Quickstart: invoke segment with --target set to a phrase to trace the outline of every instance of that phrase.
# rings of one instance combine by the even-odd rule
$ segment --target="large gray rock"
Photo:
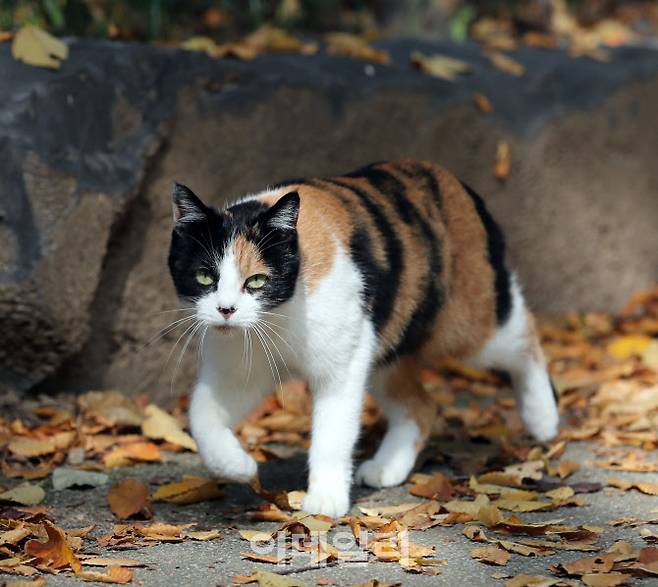
[[[268,55],[249,63],[210,59],[203,55],[139,45],[89,41],[72,42],[70,58],[57,73],[15,63],[6,44],[0,46],[0,319],[0,381],[6,386],[47,390],[113,386],[162,394],[168,390],[177,361],[176,351],[165,369],[170,348],[183,331],[177,330],[150,346],[145,344],[176,315],[161,312],[177,307],[165,264],[170,228],[170,193],[173,180],[183,181],[215,204],[287,177],[338,173],[374,160],[413,156],[441,162],[481,192],[507,232],[512,256],[534,306],[542,311],[615,308],[632,292],[658,281],[658,182],[656,112],[658,101],[658,52],[647,49],[620,49],[609,64],[571,58],[561,52],[521,49],[515,57],[527,66],[527,75],[516,79],[491,67],[475,46],[431,45],[401,41],[389,43],[395,64],[387,66],[328,56]],[[453,83],[424,76],[407,66],[410,50],[440,51],[472,62],[476,74]],[[498,139],[510,141],[513,169],[506,183],[498,183],[490,173]],[[496,110],[487,116],[472,106],[472,91],[480,91],[492,100]],[[175,388],[189,384],[194,354],[187,351]]]

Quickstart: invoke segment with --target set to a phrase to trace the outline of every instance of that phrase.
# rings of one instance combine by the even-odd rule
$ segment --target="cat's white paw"
[[[546,407],[541,411],[532,411],[524,410],[521,415],[526,430],[538,441],[544,443],[553,439],[558,435],[559,417],[557,409],[554,405],[550,407]]]
[[[322,514],[334,518],[338,518],[346,514],[349,509],[349,494],[341,489],[333,488],[324,486],[322,489],[315,489],[309,492],[305,497],[302,504],[303,511],[310,514]]]
[[[378,462],[373,459],[363,462],[359,467],[356,474],[356,481],[360,484],[375,488],[390,487],[400,485],[405,481],[413,464],[409,465],[398,462],[388,463]]]
[[[256,461],[250,455],[243,451],[236,451],[228,456],[225,452],[220,459],[208,458],[202,455],[207,467],[214,475],[224,480],[242,483],[247,483],[256,477],[258,468]]]

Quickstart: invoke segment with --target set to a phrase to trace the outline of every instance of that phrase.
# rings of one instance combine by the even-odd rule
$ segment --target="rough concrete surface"
[[[545,312],[618,307],[631,293],[658,280],[658,183],[656,113],[658,98],[658,52],[646,48],[617,49],[609,63],[572,58],[562,52],[523,48],[513,54],[528,70],[518,79],[493,68],[475,45],[432,44],[399,40],[386,43],[394,58],[390,67],[330,55],[264,55],[251,62],[217,60],[184,51],[101,41],[70,41],[71,56],[56,73],[13,61],[8,43],[0,46],[0,78],[12,82],[0,85],[0,319],[4,327],[0,348],[0,384],[9,388],[51,391],[112,387],[164,396],[172,374],[164,366],[177,332],[152,345],[146,343],[168,322],[161,312],[177,305],[165,264],[170,228],[170,192],[174,179],[185,182],[214,204],[285,178],[340,173],[374,160],[407,157],[430,159],[444,164],[482,193],[507,232],[512,257],[534,306]],[[474,74],[453,83],[423,75],[409,66],[409,54],[414,49],[451,55],[473,64]],[[513,156],[508,182],[497,183],[491,171],[498,140],[508,140]],[[494,112],[486,116],[472,105],[473,91],[483,92],[494,103]],[[188,385],[194,365],[191,352],[178,377],[178,388]]]
[[[241,560],[239,552],[250,550],[248,542],[240,539],[235,528],[245,529],[274,530],[279,524],[250,521],[246,512],[261,502],[247,487],[234,485],[226,487],[226,497],[218,501],[185,506],[156,503],[154,520],[179,524],[195,522],[203,529],[222,529],[224,539],[210,542],[186,542],[119,551],[100,550],[98,552],[142,560],[148,568],[135,569],[135,581],[143,586],[182,585],[229,585],[231,576],[250,573],[258,569],[275,572],[278,566]],[[531,558],[514,554],[506,567],[494,567],[472,560],[470,550],[481,545],[470,541],[462,534],[463,524],[450,527],[438,527],[424,531],[411,531],[411,541],[436,547],[438,558],[446,561],[439,576],[431,577],[406,573],[395,563],[372,562],[347,563],[290,575],[308,582],[312,586],[321,577],[332,579],[340,586],[351,585],[377,578],[381,581],[417,586],[469,584],[473,587],[503,585],[504,581],[492,578],[492,573],[551,575],[548,566],[558,562],[569,562],[595,553],[558,551],[549,557]],[[586,524],[605,528],[598,543],[604,551],[617,540],[625,540],[637,547],[647,546],[639,536],[640,527],[613,528],[606,523],[611,520],[624,517],[656,518],[658,498],[631,491],[623,492],[608,488],[597,493],[583,494],[587,504],[581,507],[560,509],[556,511],[521,515],[527,522],[561,519],[568,525]],[[97,524],[92,536],[105,534],[114,522],[106,501],[108,487],[83,490],[66,490],[54,493],[48,480],[44,485],[48,495],[44,503],[49,506],[56,522],[65,527],[82,527],[93,522]],[[124,478],[138,478],[150,485],[178,479],[184,474],[204,475],[198,457],[176,455],[166,464],[137,466],[113,471],[111,483]],[[305,487],[305,465],[303,454],[287,460],[270,462],[260,467],[263,484],[269,489],[301,489]],[[354,489],[353,498],[359,504],[399,504],[418,500],[404,486],[386,490],[375,490],[358,487]],[[658,474],[634,474],[589,468],[586,475],[579,471],[568,479],[568,483],[584,481],[604,481],[611,477],[657,482]],[[592,458],[591,445],[586,443],[571,443],[563,458],[583,462]],[[55,587],[76,584],[75,578],[48,576],[48,585]],[[631,578],[631,584],[651,586],[653,580]],[[300,561],[297,566],[307,566],[308,562]],[[477,450],[475,444],[469,450]]]

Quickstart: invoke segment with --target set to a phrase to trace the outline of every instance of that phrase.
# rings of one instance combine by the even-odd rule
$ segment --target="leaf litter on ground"
[[[548,561],[559,551],[582,552],[578,565],[553,565],[556,577],[512,576],[508,584],[572,584],[576,576],[586,584],[613,584],[655,574],[655,543],[648,525],[657,523],[653,518],[610,520],[607,528],[638,527],[649,550],[622,547],[600,554],[602,528],[568,524],[568,507],[583,507],[588,492],[601,491],[602,484],[588,481],[570,482],[571,475],[593,468],[634,473],[633,479],[609,477],[606,492],[636,491],[655,496],[656,484],[641,477],[658,469],[652,453],[657,447],[658,375],[646,353],[658,336],[658,288],[635,296],[618,315],[578,314],[539,324],[562,409],[568,411],[569,421],[558,440],[546,447],[525,445],[512,401],[495,393],[504,383],[497,376],[449,361],[421,373],[421,381],[442,411],[437,430],[445,439],[477,439],[490,453],[452,457],[436,453],[433,458],[442,466],[441,472],[413,474],[409,483],[410,500],[402,503],[358,503],[358,512],[335,521],[301,512],[303,491],[270,491],[254,484],[254,491],[266,501],[248,516],[256,526],[239,530],[243,539],[259,544],[282,531],[288,541],[295,533],[305,537],[300,548],[318,564],[342,564],[356,555],[398,565],[406,572],[432,575],[442,571],[441,550],[415,543],[414,534],[436,526],[461,526],[466,539],[473,541],[477,560],[499,566],[514,557],[538,556]],[[9,505],[0,516],[0,548],[7,549],[0,571],[10,574],[32,576],[47,568],[49,572],[74,573],[78,561],[82,566],[95,564],[84,551],[93,527],[62,530],[49,521],[46,508],[19,504],[40,502],[42,487],[30,480],[45,478],[67,460],[84,472],[162,460],[168,451],[190,451],[194,448],[184,427],[184,399],[169,413],[141,398],[132,399],[114,391],[85,393],[70,409],[41,405],[23,418],[0,419],[0,438],[6,447],[1,468],[7,477],[27,480],[4,488],[0,496]],[[259,461],[275,459],[280,446],[300,451],[308,446],[310,426],[308,390],[298,381],[278,389],[236,429],[244,447]],[[146,515],[161,502],[180,505],[221,498],[222,490],[216,481],[200,477],[188,477],[168,483],[157,482],[152,494],[143,483],[139,490],[119,491],[116,483],[109,492],[121,516]],[[222,540],[218,529],[198,529],[194,525],[157,522],[117,523],[110,532],[93,540],[100,548],[135,549],[163,542],[176,544],[186,540]],[[80,570],[81,579],[121,583],[131,579],[133,565],[116,558],[106,572]],[[350,528],[360,552],[342,552],[317,539],[334,531],[336,525]],[[576,462],[563,457],[569,444],[583,439],[595,445],[592,461]],[[377,427],[381,414],[369,398],[362,417],[365,427]],[[456,401],[457,393],[471,390],[476,397],[493,398],[490,403]],[[293,552],[291,544],[281,556],[259,561],[272,564]],[[278,529],[263,531],[258,522],[276,522]],[[27,556],[26,543],[42,558]],[[246,559],[255,556],[245,548]]]

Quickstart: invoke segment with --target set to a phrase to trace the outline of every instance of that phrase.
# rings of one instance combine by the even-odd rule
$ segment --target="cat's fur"
[[[348,511],[353,449],[357,440],[364,393],[370,389],[378,399],[388,420],[388,431],[374,457],[361,464],[356,473],[357,481],[376,488],[404,482],[429,432],[435,413],[434,404],[417,379],[419,367],[445,355],[468,360],[480,366],[496,368],[510,373],[523,423],[538,440],[545,441],[557,434],[558,412],[532,317],[527,310],[517,280],[506,268],[503,235],[477,194],[439,166],[424,162],[399,161],[375,164],[335,178],[288,181],[220,210],[205,206],[189,189],[177,184],[174,194],[175,223],[169,260],[172,276],[180,298],[190,303],[205,329],[200,372],[190,406],[191,428],[206,466],[217,476],[247,482],[258,472],[256,463],[241,446],[231,429],[276,383],[292,374],[308,380],[314,403],[308,492],[303,504],[305,511],[338,516]],[[245,280],[256,273],[270,276],[264,287],[254,291],[245,287]],[[201,287],[194,276],[200,268],[211,274],[215,284]]]

